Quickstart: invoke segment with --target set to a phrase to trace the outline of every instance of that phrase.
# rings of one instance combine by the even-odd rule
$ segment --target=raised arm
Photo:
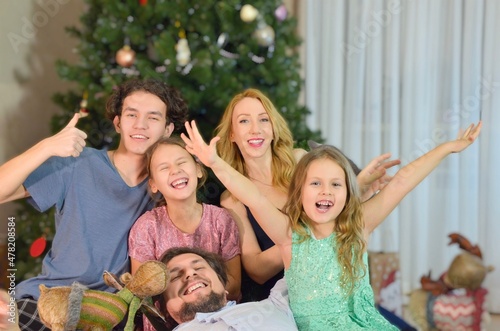
[[[241,258],[243,266],[248,275],[257,283],[262,284],[274,276],[284,268],[283,261],[278,246],[274,246],[264,251],[261,250],[254,232],[247,215],[244,205],[239,201],[230,195],[229,191],[225,191],[221,196],[221,206],[227,209],[237,224],[239,229],[241,248],[242,253]]]
[[[241,293],[241,258],[239,254],[231,259],[226,262],[228,277],[228,282],[226,286],[226,290],[228,291],[228,300],[239,300]]]
[[[23,153],[7,162],[0,167],[0,198],[0,203],[4,203],[10,201],[29,196],[29,193],[23,188],[23,183],[30,174],[44,162],[52,156],[69,157],[69,156],[78,157],[83,149],[87,135],[82,131],[75,127],[78,121],[80,115],[76,113],[67,126],[58,133],[41,141]]]
[[[277,209],[274,206],[258,189],[250,180],[246,178],[218,156],[216,150],[216,143],[220,138],[216,137],[211,140],[209,145],[206,144],[198,130],[194,121],[190,125],[187,121],[185,126],[189,137],[183,134],[180,135],[185,142],[187,151],[196,156],[203,164],[212,169],[214,173],[228,190],[239,200],[245,205],[249,207],[261,226],[274,243],[278,245],[290,244],[291,239],[291,229],[289,228],[288,217]]]
[[[372,232],[392,211],[406,195],[422,181],[426,176],[432,172],[445,157],[452,153],[461,152],[475,141],[481,130],[482,124],[480,121],[477,125],[471,124],[457,139],[443,143],[414,161],[404,167],[397,172],[387,186],[371,199],[363,204],[363,209],[365,224],[365,236]]]

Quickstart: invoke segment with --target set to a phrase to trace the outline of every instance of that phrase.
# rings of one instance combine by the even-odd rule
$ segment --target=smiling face
[[[151,191],[154,193],[160,191],[168,202],[169,199],[184,199],[195,196],[198,183],[198,178],[202,177],[201,167],[185,149],[178,145],[174,144],[162,144],[157,147],[152,156],[150,164],[150,172],[151,176],[150,181]]]
[[[164,293],[164,298],[168,312],[179,324],[193,319],[196,312],[211,312],[219,310],[227,304],[226,292],[222,283],[217,274],[201,256],[191,253],[186,253],[173,257],[167,264],[167,268],[170,274],[170,280]]]
[[[144,91],[136,91],[126,97],[123,102],[122,112],[120,117],[116,116],[113,121],[117,132],[121,134],[120,147],[130,152],[137,154],[144,154],[148,147],[150,146],[163,136],[169,136],[173,129],[173,124],[166,125],[166,121],[167,107],[163,101],[155,95]]]
[[[309,166],[302,190],[302,198],[303,210],[313,222],[312,226],[316,233],[327,236],[333,232],[335,220],[344,208],[347,198],[347,188],[345,174],[344,170],[339,165],[339,164],[328,158],[321,158],[311,162]]]
[[[271,153],[270,145],[273,139],[273,128],[268,114],[260,101],[254,98],[245,97],[235,106],[232,117],[232,125],[230,138],[232,142],[236,143],[240,151],[244,157],[259,157],[267,153]]]

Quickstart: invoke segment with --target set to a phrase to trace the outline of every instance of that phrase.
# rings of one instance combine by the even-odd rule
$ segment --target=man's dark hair
[[[174,125],[174,131],[182,131],[188,118],[188,107],[178,90],[161,81],[153,79],[133,79],[126,81],[115,89],[107,101],[106,106],[106,114],[108,119],[113,120],[117,116],[121,117],[124,99],[131,94],[138,91],[143,91],[155,95],[165,103],[167,111],[166,119],[168,124],[173,123]]]
[[[228,282],[227,269],[226,265],[222,257],[217,254],[206,251],[202,249],[191,247],[175,247],[167,250],[163,254],[159,260],[165,264],[167,264],[173,258],[179,255],[186,254],[194,254],[198,255],[203,258],[216,273],[225,288]]]

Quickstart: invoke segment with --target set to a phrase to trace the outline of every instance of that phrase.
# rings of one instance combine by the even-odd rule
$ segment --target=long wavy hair
[[[271,144],[272,158],[272,163],[271,168],[273,175],[272,184],[283,192],[287,192],[296,162],[293,153],[293,146],[294,144],[292,134],[283,116],[277,110],[269,98],[260,91],[256,89],[250,88],[234,96],[226,108],[219,124],[215,130],[215,135],[220,137],[217,147],[217,151],[221,158],[242,174],[248,175],[244,159],[236,143],[232,142],[230,138],[233,129],[232,122],[235,107],[243,98],[253,98],[260,101],[268,115],[273,129],[273,140]]]
[[[346,157],[338,150],[330,146],[324,145],[313,149],[298,162],[290,184],[288,198],[283,210],[289,216],[291,229],[300,235],[302,242],[311,236],[307,229],[312,226],[313,222],[303,209],[302,198],[302,189],[309,169],[312,162],[323,159],[331,160],[336,163],[343,169],[346,179],[347,192],[346,203],[343,209],[336,219],[334,229],[336,244],[332,249],[336,249],[338,259],[342,272],[340,282],[350,295],[358,281],[366,274],[366,267],[363,261],[363,255],[366,249],[366,244],[363,234],[364,225],[359,188],[356,180],[356,176]]]

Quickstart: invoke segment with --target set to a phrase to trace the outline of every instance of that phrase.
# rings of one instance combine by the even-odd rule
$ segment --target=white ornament
[[[247,4],[243,6],[240,11],[240,16],[241,20],[247,23],[249,23],[255,20],[259,13],[259,12],[256,8],[249,4]]]
[[[188,43],[187,39],[183,38],[181,38],[176,45],[176,50],[177,52],[176,57],[177,63],[181,66],[186,66],[191,60],[191,54]]]

